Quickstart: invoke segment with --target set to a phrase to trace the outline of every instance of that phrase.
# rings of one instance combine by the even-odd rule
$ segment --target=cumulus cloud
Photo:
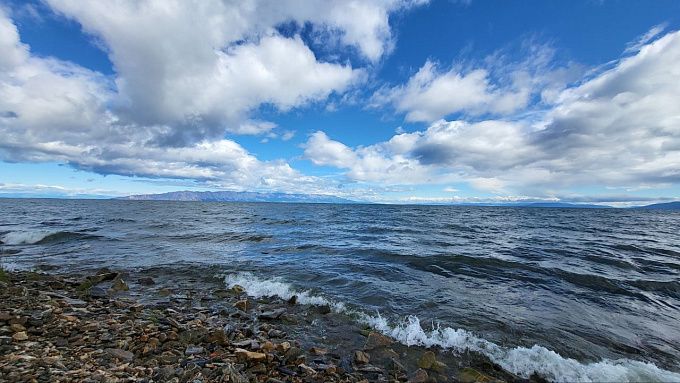
[[[32,55],[28,46],[22,43],[16,27],[4,9],[0,11],[0,159],[12,161],[54,161],[106,174],[193,179],[224,187],[300,190],[325,183],[294,170],[284,161],[260,161],[234,141],[224,137],[225,133],[244,134],[275,134],[275,123],[251,118],[251,112],[265,104],[283,112],[324,100],[334,93],[343,93],[363,78],[365,69],[352,67],[350,62],[322,62],[298,35],[285,36],[277,31],[277,25],[290,22],[312,26],[344,46],[354,47],[366,63],[377,62],[393,44],[388,15],[415,3],[399,1],[270,2],[262,1],[227,2],[219,1],[125,1],[84,3],[70,0],[46,0],[46,4],[57,13],[78,23],[107,53],[116,74],[108,77],[70,62]],[[285,140],[291,139],[295,131],[283,131],[280,136]]]
[[[432,122],[458,112],[473,116],[486,114],[507,115],[524,109],[531,103],[533,95],[547,102],[581,71],[575,64],[555,65],[554,51],[551,47],[528,40],[522,44],[521,52],[523,59],[519,61],[513,61],[508,49],[499,50],[485,59],[482,67],[476,67],[472,64],[457,63],[446,69],[436,62],[429,60],[403,85],[381,88],[372,96],[372,105],[379,107],[390,105],[398,112],[404,113],[407,121],[417,121]]]
[[[680,32],[672,32],[641,47],[637,54],[622,59],[608,70],[561,91],[538,125],[533,119],[487,120],[478,122],[441,120],[433,123],[425,130],[395,135],[391,140],[367,147],[351,148],[329,139],[319,131],[308,142],[305,153],[313,162],[347,169],[346,176],[356,180],[404,184],[413,183],[407,172],[398,171],[394,176],[387,176],[401,164],[406,164],[429,180],[445,183],[453,179],[466,182],[480,190],[496,192],[547,190],[578,185],[622,186],[634,184],[659,185],[678,184],[680,180],[680,97]],[[372,165],[370,173],[364,170],[368,161]]]

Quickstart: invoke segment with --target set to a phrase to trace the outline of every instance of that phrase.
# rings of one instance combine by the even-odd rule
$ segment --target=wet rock
[[[17,323],[10,325],[10,327],[11,331],[15,333],[19,332],[23,332],[26,331],[26,327],[23,326],[23,325]]]
[[[287,363],[293,363],[300,360],[304,359],[303,351],[300,348],[296,347],[292,347],[286,351],[284,355],[284,358]]]
[[[278,319],[281,315],[285,313],[286,311],[285,309],[281,308],[282,309],[277,309],[270,311],[264,312],[258,315],[259,320],[260,319],[267,320],[273,320]]]
[[[435,361],[430,368],[432,370],[440,373],[444,373],[448,367],[447,365],[440,361]]]
[[[155,285],[155,282],[153,278],[149,277],[143,277],[137,280],[140,285],[147,286],[151,286]]]
[[[260,345],[259,344],[256,340],[252,339],[249,339],[241,341],[232,343],[235,347],[244,348],[248,348],[252,350],[256,350],[260,349]]]
[[[241,294],[241,293],[245,292],[245,290],[242,286],[238,285],[235,285],[231,287],[231,291],[232,291],[237,294]]]
[[[8,345],[12,343],[12,337],[6,336],[0,336],[0,345]]]
[[[12,339],[15,341],[20,342],[28,340],[29,338],[26,332],[24,331],[20,331],[22,332],[16,332],[13,336],[12,334]]]
[[[283,331],[275,329],[272,329],[267,332],[268,337],[273,338],[284,338],[286,335],[287,334]]]
[[[466,367],[459,372],[458,376],[458,380],[462,383],[495,383],[499,382],[499,380],[490,376],[480,372],[470,367]]]
[[[429,381],[429,376],[426,371],[422,369],[419,369],[409,378],[408,382],[411,383],[425,383]]]
[[[379,333],[375,332],[369,332],[364,348],[366,350],[370,350],[391,345],[394,341],[388,337]]]
[[[328,350],[324,348],[314,347],[313,347],[309,350],[311,354],[318,356],[323,356],[327,354],[328,352]]]
[[[298,296],[296,295],[292,295],[287,301],[288,304],[294,305],[296,304],[298,300]]]
[[[130,290],[126,282],[121,278],[117,278],[114,282],[111,287],[111,290],[118,292],[126,291]]]
[[[163,289],[159,289],[157,293],[162,297],[167,297],[173,294],[173,291],[167,288],[161,288]]]
[[[354,356],[354,361],[358,364],[365,364],[369,363],[370,358],[368,354],[362,351],[355,351]]]
[[[108,355],[109,355],[113,358],[118,359],[122,361],[129,362],[133,360],[134,359],[134,355],[132,352],[117,348],[115,349],[110,348],[105,350]]]
[[[316,375],[317,373],[317,371],[310,367],[304,364],[299,364],[298,367],[302,374],[307,375]]]
[[[285,341],[276,346],[277,350],[282,353],[286,353],[291,347],[291,345],[289,342]]]
[[[234,303],[233,306],[244,312],[246,312],[248,308],[248,303],[247,299],[245,300],[240,300]]]
[[[426,351],[421,357],[418,361],[419,362],[417,364],[419,368],[427,369],[431,369],[431,367],[435,364],[436,360],[435,354],[431,351]]]

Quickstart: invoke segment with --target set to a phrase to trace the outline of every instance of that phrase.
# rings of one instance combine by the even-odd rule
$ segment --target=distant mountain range
[[[115,199],[130,200],[176,201],[193,201],[216,202],[272,202],[303,203],[333,203],[337,204],[356,203],[350,200],[328,195],[308,194],[294,194],[274,192],[270,192],[264,193],[260,192],[208,191],[203,192],[189,191],[178,191],[159,194],[153,194],[133,195],[125,197],[120,197]]]
[[[653,204],[645,206],[637,207],[635,208],[640,209],[644,209],[665,210],[680,210],[680,201],[673,201],[675,202],[661,203]]]
[[[341,204],[362,203],[330,195],[308,194],[296,194],[276,192],[246,192],[224,191],[206,191],[202,192],[192,191],[177,191],[167,193],[134,195],[116,198],[122,200],[182,201],[227,202],[269,202],[292,203],[328,203]],[[578,208],[582,209],[605,208],[614,208],[611,206],[594,204],[557,202],[546,201],[542,202],[488,203],[447,204],[441,202],[437,205],[468,206],[497,206],[543,208]],[[676,210],[680,210],[680,201],[662,203],[633,207],[635,209]]]

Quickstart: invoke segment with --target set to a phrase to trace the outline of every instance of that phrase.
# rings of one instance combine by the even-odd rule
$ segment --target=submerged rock
[[[421,357],[418,361],[418,367],[425,369],[431,369],[434,364],[435,364],[436,360],[435,354],[431,351],[426,351]]]

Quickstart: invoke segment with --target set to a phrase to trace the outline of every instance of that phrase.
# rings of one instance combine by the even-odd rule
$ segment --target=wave
[[[311,291],[298,289],[279,279],[261,279],[251,273],[228,274],[225,278],[225,282],[228,287],[239,285],[245,289],[248,295],[255,297],[276,296],[287,300],[296,294],[299,304],[318,305],[329,305],[334,311],[345,313],[355,317],[361,322],[407,346],[439,347],[456,352],[474,351],[482,354],[508,371],[525,378],[536,372],[552,381],[589,382],[611,381],[624,382],[654,381],[659,382],[680,381],[680,374],[662,369],[651,363],[625,359],[611,360],[607,359],[592,363],[583,363],[571,358],[564,357],[553,351],[538,345],[530,347],[504,347],[480,337],[467,330],[433,325],[431,330],[425,330],[417,316],[412,315],[394,324],[380,315],[371,315],[358,311],[349,309],[346,305],[318,295],[314,295]]]
[[[99,238],[101,237],[95,235],[76,232],[62,231],[34,230],[30,230],[28,231],[16,231],[7,233],[3,236],[1,238],[2,243],[9,245],[19,245],[42,244],[46,244],[58,242],[65,242],[73,240]]]

